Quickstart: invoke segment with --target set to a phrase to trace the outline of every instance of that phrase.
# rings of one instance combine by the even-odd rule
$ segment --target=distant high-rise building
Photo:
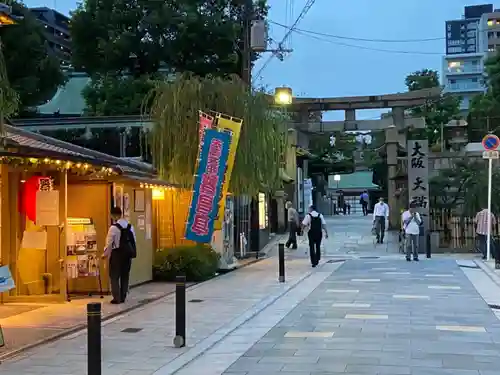
[[[60,59],[63,64],[69,64],[71,55],[71,42],[69,30],[69,18],[55,10],[45,7],[40,7],[36,8],[30,8],[30,10],[44,27],[44,36],[46,37],[48,50]]]
[[[442,79],[445,91],[456,95],[462,98],[460,109],[463,115],[467,113],[471,99],[476,95],[485,91],[484,78],[484,62],[488,47],[488,43],[484,41],[484,28],[482,25],[485,19],[485,15],[494,13],[493,4],[491,4],[464,7],[464,15],[462,19],[446,21],[445,26],[446,38],[446,54],[443,60],[443,70]]]

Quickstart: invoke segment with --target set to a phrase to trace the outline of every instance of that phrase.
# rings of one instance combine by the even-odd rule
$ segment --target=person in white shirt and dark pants
[[[418,262],[419,241],[420,231],[420,227],[422,224],[422,220],[418,212],[416,212],[416,207],[412,204],[407,211],[403,212],[402,217],[402,226],[405,234],[406,248],[406,260],[411,262],[411,256],[413,251],[413,260]]]
[[[373,222],[376,229],[376,233],[377,243],[383,243],[385,233],[386,223],[386,218],[388,221],[389,213],[389,206],[384,202],[384,198],[380,197],[378,203],[374,205],[373,216]]]

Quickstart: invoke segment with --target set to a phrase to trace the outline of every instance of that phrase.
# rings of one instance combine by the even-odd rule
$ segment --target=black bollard
[[[431,238],[430,231],[428,231],[426,237],[426,258],[431,258]]]
[[[285,281],[285,247],[283,243],[281,243],[278,245],[279,269],[279,282],[284,283]]]
[[[185,347],[186,343],[186,276],[176,276],[176,286],[175,305],[176,319],[175,326],[176,334],[174,340],[174,347],[179,348]]]
[[[88,346],[87,350],[88,352],[88,375],[101,375],[102,371],[101,358],[101,303],[89,303],[87,306],[87,314]]]

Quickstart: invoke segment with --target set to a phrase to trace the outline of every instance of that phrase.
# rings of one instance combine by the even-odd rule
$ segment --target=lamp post
[[[339,174],[335,174],[334,177],[334,181],[336,181],[336,188],[338,191],[339,185],[339,183],[341,179],[341,176]]]
[[[291,88],[287,87],[277,87],[279,88],[275,88],[275,92],[274,96],[275,104],[282,106],[286,109],[286,106],[291,105],[293,101],[293,93]]]
[[[336,193],[338,200],[337,198],[337,203],[341,203],[338,197],[339,183],[341,179],[341,176],[339,174],[335,174],[334,177],[334,181],[336,181]],[[341,209],[340,204],[336,207],[335,212],[336,215],[337,213],[337,208],[340,210]]]

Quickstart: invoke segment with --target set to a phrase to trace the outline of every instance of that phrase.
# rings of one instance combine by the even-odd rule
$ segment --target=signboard
[[[411,140],[407,142],[408,158],[408,192],[409,204],[415,204],[419,213],[422,217],[425,233],[427,233],[429,226],[429,178],[428,155],[428,140]],[[419,247],[420,251],[425,251],[426,248],[425,243],[426,236],[421,236]]]
[[[482,140],[482,144],[485,150],[489,151],[490,150],[496,150],[500,145],[500,140],[496,135],[492,134],[487,134],[489,135],[484,136]]]
[[[482,159],[499,159],[499,151],[495,150],[489,150],[487,151],[483,151],[482,157],[484,158]]]
[[[231,134],[210,129],[206,129],[204,139],[195,177],[195,180],[189,213],[185,231],[185,238],[196,242],[205,243],[211,243],[214,227],[214,223],[217,217],[219,207],[218,203],[221,195],[225,172],[229,154],[229,147],[231,140]]]

